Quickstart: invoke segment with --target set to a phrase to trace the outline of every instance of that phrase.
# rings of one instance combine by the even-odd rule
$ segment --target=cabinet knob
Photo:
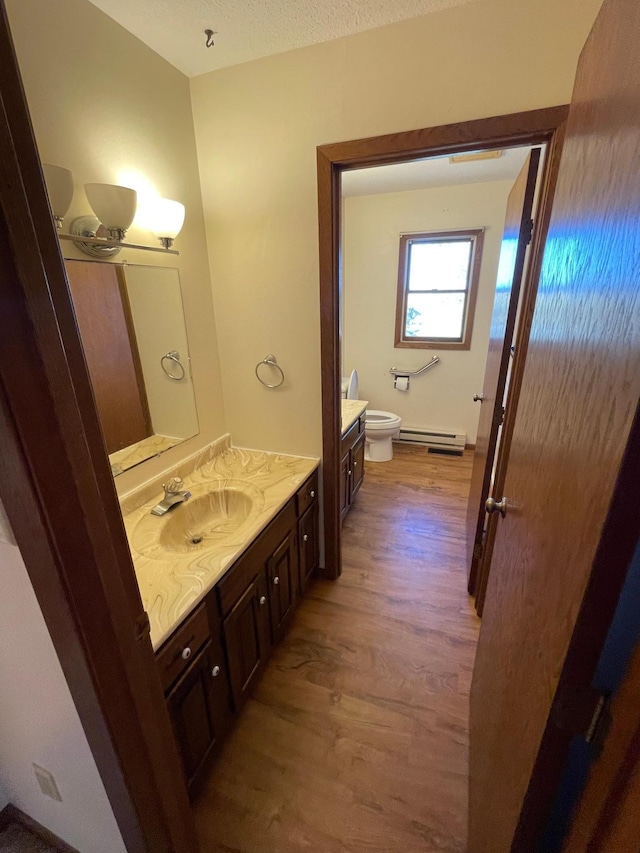
[[[350,468],[348,471],[349,476],[350,475],[352,475],[352,471]]]
[[[316,494],[315,490],[311,490],[310,495],[311,498],[315,498]]]
[[[212,677],[216,677],[219,675],[220,671],[220,667],[216,664],[212,669],[211,673]]]
[[[278,585],[280,581],[279,577],[277,575],[273,580],[274,585]]]
[[[355,461],[353,463],[354,468],[357,467],[358,463],[359,462]]]
[[[181,656],[183,660],[188,660],[190,657],[192,652],[191,651],[190,647],[185,647],[182,652]]]
[[[303,541],[306,542],[307,542],[309,538],[308,534],[304,534],[303,537]]]
[[[259,600],[260,605],[265,605],[267,600],[265,596],[261,596]]]
[[[473,397],[473,401],[476,402],[481,402],[485,399],[483,394],[479,394],[475,393]]]

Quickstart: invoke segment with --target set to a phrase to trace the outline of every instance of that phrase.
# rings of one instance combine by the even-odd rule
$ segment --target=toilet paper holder
[[[437,356],[433,356],[428,363],[424,365],[420,368],[414,371],[400,370],[394,367],[389,370],[389,374],[394,376],[394,388],[398,388],[398,379],[406,379],[407,381],[406,389],[400,389],[403,390],[409,390],[410,378],[417,376],[423,373],[440,362],[440,358]]]

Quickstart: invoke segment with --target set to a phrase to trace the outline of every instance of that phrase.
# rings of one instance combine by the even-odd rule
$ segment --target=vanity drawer
[[[196,654],[210,637],[210,628],[205,605],[203,602],[196,610],[165,644],[156,657],[163,688],[165,692],[187,668]]]
[[[312,503],[318,499],[318,472],[317,469],[299,490],[296,495],[296,502],[297,516],[300,517]]]
[[[357,439],[360,433],[359,419],[343,434],[341,441],[341,456],[344,456],[350,449]]]

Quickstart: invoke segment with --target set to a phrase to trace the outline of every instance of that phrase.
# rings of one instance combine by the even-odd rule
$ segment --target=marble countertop
[[[366,409],[369,404],[368,401],[345,399],[341,399],[341,430],[342,436],[353,424],[357,419]]]
[[[229,437],[225,437],[203,452],[182,463],[169,473],[122,497],[121,507],[142,600],[150,620],[152,645],[156,651],[213,587],[226,571],[318,466],[319,460],[230,447]],[[149,511],[163,498],[161,481],[170,476],[181,476],[184,482],[183,488],[193,494],[188,501],[175,507],[162,517],[152,516]],[[208,522],[211,512],[217,513],[215,525]],[[191,540],[199,537],[201,541],[193,544]]]

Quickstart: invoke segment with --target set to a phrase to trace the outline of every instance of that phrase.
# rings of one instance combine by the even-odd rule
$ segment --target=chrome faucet
[[[187,501],[191,496],[191,492],[179,489],[183,483],[182,478],[176,477],[163,485],[164,491],[164,498],[151,510],[151,514],[158,516],[162,516],[175,506],[180,503]]]

